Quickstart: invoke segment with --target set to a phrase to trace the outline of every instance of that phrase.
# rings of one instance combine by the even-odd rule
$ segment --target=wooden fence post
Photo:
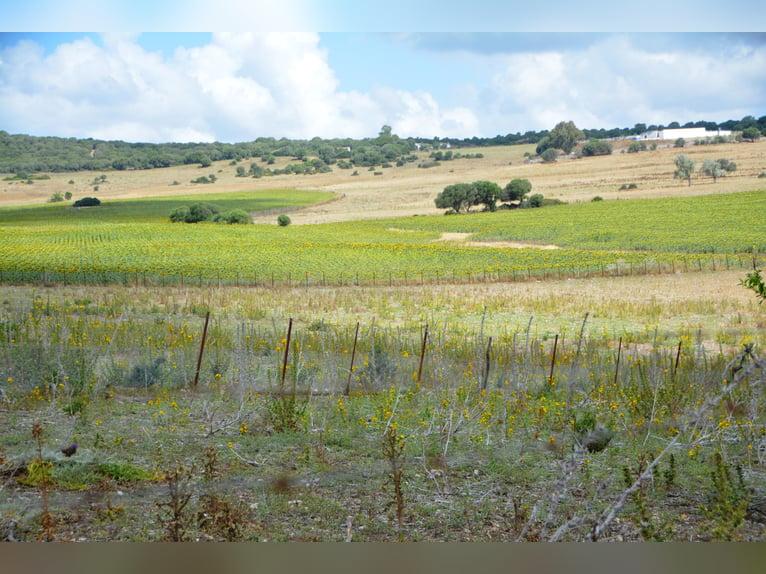
[[[360,324],[357,321],[356,325],[354,341],[352,351],[351,361],[350,365],[348,378],[347,383],[344,394],[348,396],[350,392],[350,388],[351,380],[353,374],[354,366],[355,355],[357,344],[359,329]]]
[[[210,311],[207,311],[206,315],[200,347],[196,369],[195,376],[193,383],[193,388],[196,389],[197,388],[202,359],[205,345],[210,315]]]

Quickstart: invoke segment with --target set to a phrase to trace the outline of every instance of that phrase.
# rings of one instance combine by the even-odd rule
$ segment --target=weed
[[[303,429],[307,407],[307,402],[294,396],[288,395],[278,395],[270,400],[267,404],[271,423],[276,432],[298,431]]]
[[[41,532],[37,541],[54,541],[56,538],[56,531],[57,527],[55,518],[49,507],[49,489],[52,485],[51,473],[52,465],[49,461],[43,461],[42,454],[44,428],[39,422],[33,425],[32,435],[37,444],[37,459],[30,464],[29,475],[32,484],[39,485],[41,492],[41,500],[42,512],[40,518]]]
[[[713,539],[721,541],[732,541],[738,539],[737,531],[742,526],[747,512],[749,497],[741,467],[736,466],[736,478],[732,477],[730,465],[725,462],[720,452],[714,452],[710,474],[710,489],[707,496],[707,504],[702,510],[703,514],[711,521],[710,532]]]
[[[154,361],[147,363],[143,363],[135,364],[132,368],[124,383],[125,385],[130,387],[147,388],[161,382],[163,371],[163,365],[166,360],[162,357],[157,357]]]
[[[165,528],[164,540],[179,542],[184,541],[186,533],[191,521],[187,508],[192,497],[191,482],[193,478],[193,468],[182,465],[179,466],[165,473],[163,478],[168,490],[168,500],[156,503],[159,513],[158,520]]]
[[[668,523],[664,522],[657,524],[649,508],[645,474],[653,459],[650,454],[642,453],[639,457],[636,467],[632,468],[625,466],[623,470],[624,483],[627,488],[631,488],[635,481],[638,481],[638,488],[633,491],[632,497],[636,510],[633,520],[638,527],[643,540],[660,542],[666,540],[672,533],[672,529]],[[652,470],[658,468],[653,465]]]
[[[389,462],[389,477],[394,490],[394,500],[400,540],[403,538],[403,524],[404,498],[402,482],[403,478],[403,456],[406,443],[405,437],[399,433],[397,422],[392,422],[386,429],[384,435],[382,445],[382,451],[384,458]]]
[[[671,453],[669,456],[668,466],[662,473],[666,489],[669,490],[675,486],[677,477],[676,460],[675,456]]]
[[[224,497],[216,493],[207,493],[200,496],[200,508],[197,513],[197,524],[202,531],[214,536],[218,536],[229,542],[237,541],[242,539],[248,512],[246,507],[240,502],[236,504],[232,503]]]

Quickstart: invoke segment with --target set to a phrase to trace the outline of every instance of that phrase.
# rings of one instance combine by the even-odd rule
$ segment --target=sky
[[[628,7],[618,2],[549,0],[545,3],[476,1],[455,3],[444,1],[365,3],[342,0],[218,0],[214,3],[195,0],[85,2],[81,0],[29,0],[4,4],[0,33],[0,131],[41,136],[84,137],[142,142],[249,141],[262,137],[302,139],[376,136],[384,124],[401,137],[484,137],[551,128],[560,121],[574,121],[578,127],[595,129],[704,120],[714,122],[766,115],[766,32],[757,30],[766,20],[766,3],[730,0],[724,9],[717,0],[643,0]]]

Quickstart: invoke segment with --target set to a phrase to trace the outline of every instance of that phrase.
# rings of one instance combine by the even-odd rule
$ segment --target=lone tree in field
[[[582,131],[578,129],[572,121],[558,123],[549,134],[548,139],[548,147],[562,150],[567,154],[571,153],[578,141],[584,139],[584,135]]]
[[[676,170],[673,177],[687,180],[690,187],[691,183],[691,179],[695,166],[695,161],[691,159],[686,154],[679,154],[673,159],[676,166]]]
[[[531,192],[532,186],[530,180],[519,178],[515,178],[508,183],[503,190],[500,199],[504,202],[513,202],[515,201],[522,202],[527,194]]]
[[[718,177],[725,177],[728,173],[736,170],[736,163],[724,158],[716,160],[708,159],[704,160],[703,165],[700,171],[705,175],[713,177],[715,183]]]

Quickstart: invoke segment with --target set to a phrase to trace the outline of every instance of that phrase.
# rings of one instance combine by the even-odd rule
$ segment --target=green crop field
[[[572,248],[600,250],[639,250],[661,252],[714,253],[736,253],[748,250],[766,251],[766,192],[755,192],[701,196],[583,203],[550,207],[540,210],[519,210],[509,213],[501,211],[491,214],[437,218],[412,218],[386,224],[404,229],[474,233],[476,239],[484,241],[521,241],[544,242]]]
[[[766,200],[761,192],[722,195],[561,205],[534,210],[511,210],[446,217],[437,216],[286,227],[268,225],[172,224],[166,216],[175,207],[189,203],[192,198],[113,201],[96,208],[76,209],[54,206],[0,209],[0,272],[3,280],[35,279],[96,282],[133,280],[137,274],[155,281],[233,281],[253,284],[277,281],[313,284],[376,283],[479,278],[490,279],[607,272],[634,273],[739,266],[750,263],[743,253],[766,250]],[[208,201],[223,208],[273,209],[324,199],[329,195],[286,191],[273,193],[196,196],[192,199]],[[490,247],[494,241],[550,242],[564,248],[553,250],[484,247],[437,240],[444,231],[470,233]]]

